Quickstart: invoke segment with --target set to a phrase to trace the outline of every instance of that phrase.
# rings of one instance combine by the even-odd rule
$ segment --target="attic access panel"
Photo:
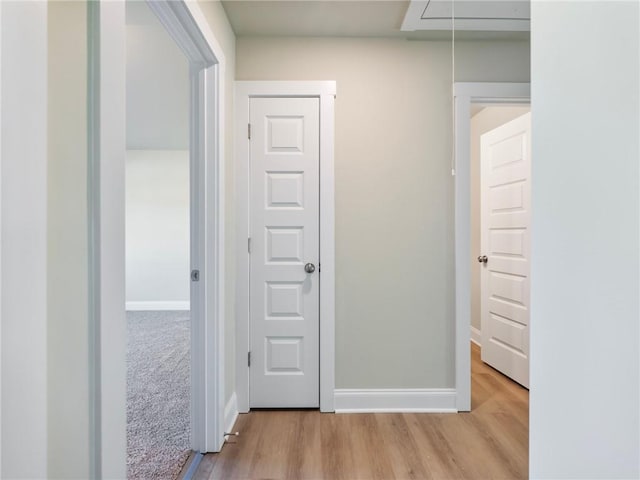
[[[411,0],[401,28],[402,31],[447,30],[453,29],[452,17],[455,13],[455,29],[473,31],[525,32],[530,30],[530,0],[524,0],[432,0]]]

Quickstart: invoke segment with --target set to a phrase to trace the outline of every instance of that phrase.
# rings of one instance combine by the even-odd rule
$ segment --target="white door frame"
[[[237,81],[236,86],[235,101],[236,163],[236,267],[236,391],[239,413],[249,412],[249,374],[247,357],[249,350],[249,258],[248,250],[249,226],[249,142],[246,134],[249,122],[249,98],[254,97],[314,97],[320,100],[320,309],[320,411],[325,412],[334,412],[335,366],[335,254],[334,233],[335,213],[334,190],[334,106],[336,90],[336,81]]]
[[[467,82],[463,83],[454,83],[454,92],[455,184],[455,330],[455,350],[456,406],[458,411],[471,411],[471,374],[470,343],[471,297],[470,293],[471,275],[471,224],[470,207],[471,203],[470,188],[470,123],[472,103],[521,103],[530,101],[530,83],[492,83]]]
[[[2,246],[2,239],[0,233],[0,425],[2,425],[2,357],[2,284],[1,280],[2,264],[1,256]],[[1,55],[2,47],[1,34],[0,36],[0,230],[2,227],[1,214],[2,208],[2,204],[1,200],[2,196],[1,182],[2,150],[2,93],[2,66]],[[0,431],[0,477],[2,474],[2,436]],[[0,2],[0,28],[2,28],[2,2]]]
[[[96,478],[122,478],[126,476],[126,404],[124,250],[125,80],[125,2],[90,2],[90,57],[96,60],[90,67],[89,159],[90,225],[90,319],[93,384],[91,403],[94,446],[92,454],[92,475]],[[147,2],[185,54],[191,66],[190,168],[191,172],[191,268],[200,270],[200,281],[191,289],[192,335],[192,448],[201,452],[219,451],[223,445],[224,373],[224,125],[224,100],[225,57],[197,2],[154,0]]]

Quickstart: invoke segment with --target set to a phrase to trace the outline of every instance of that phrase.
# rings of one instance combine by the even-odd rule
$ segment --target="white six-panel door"
[[[531,114],[528,113],[483,135],[481,139],[481,193],[482,197],[481,218],[481,256],[487,256],[481,270],[481,302],[482,360],[516,381],[528,388],[529,384],[530,256],[530,232]]]
[[[319,407],[319,131],[319,98],[250,98],[250,115],[250,348],[251,352],[249,396],[250,408]]]

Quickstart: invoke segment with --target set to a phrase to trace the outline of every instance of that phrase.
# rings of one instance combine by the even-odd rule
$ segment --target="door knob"
[[[479,263],[484,263],[485,265],[488,261],[488,257],[485,255],[481,255],[483,256],[478,256],[477,259]]]
[[[311,263],[307,263],[304,268],[305,272],[308,273],[314,273],[315,269],[315,265]]]

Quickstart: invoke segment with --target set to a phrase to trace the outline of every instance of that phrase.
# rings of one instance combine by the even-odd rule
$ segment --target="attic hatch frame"
[[[89,158],[88,162],[89,270],[89,350],[91,374],[90,382],[91,478],[122,478],[126,476],[126,346],[124,242],[124,212],[126,95],[125,2],[102,1],[88,2],[88,116]],[[190,65],[190,221],[191,227],[190,268],[200,271],[200,281],[191,283],[191,442],[193,449],[200,452],[219,452],[224,442],[224,277],[225,273],[224,222],[224,100],[225,56],[199,6],[193,2],[161,0],[146,2],[184,53]]]

